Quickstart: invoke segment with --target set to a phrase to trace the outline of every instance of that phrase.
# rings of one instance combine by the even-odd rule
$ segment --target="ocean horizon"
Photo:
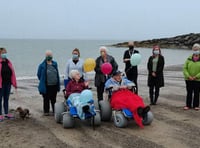
[[[123,57],[124,51],[128,48],[122,48],[112,47],[108,45],[110,45],[127,41],[123,40],[80,40],[50,39],[0,39],[0,47],[5,47],[8,52],[8,57],[12,62],[16,72],[17,79],[29,79],[36,78],[37,70],[38,66],[44,59],[46,50],[52,50],[53,54],[53,59],[57,61],[60,75],[63,76],[65,72],[66,64],[67,60],[71,57],[71,53],[74,48],[78,48],[80,51],[82,60],[90,58],[96,59],[100,55],[99,50],[99,46],[108,46],[108,53],[114,57],[119,66],[119,68],[122,72],[124,69]],[[176,65],[183,64],[188,56],[191,55],[192,51],[183,49],[168,49],[162,48],[162,53],[165,58],[165,66]],[[147,61],[152,52],[152,48],[138,48],[134,48],[139,51],[142,57],[142,60],[139,66],[138,65],[139,70],[145,70],[146,68]],[[90,72],[93,73],[95,72]]]

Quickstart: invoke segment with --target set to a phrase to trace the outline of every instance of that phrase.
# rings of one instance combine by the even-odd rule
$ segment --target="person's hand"
[[[155,77],[156,77],[156,73],[154,72],[152,72],[152,76]]]
[[[194,80],[198,79],[194,76],[193,79]]]
[[[123,85],[124,86],[120,86],[120,89],[127,89],[127,86]]]
[[[189,76],[189,80],[193,80],[195,79],[191,76]]]
[[[86,81],[84,82],[85,86],[89,86],[89,81]]]
[[[131,61],[129,60],[131,59],[128,58],[124,59],[124,62]]]

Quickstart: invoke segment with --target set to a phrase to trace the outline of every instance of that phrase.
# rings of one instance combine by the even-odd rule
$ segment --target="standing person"
[[[0,48],[0,56],[1,54],[0,61],[0,121],[3,121],[5,116],[5,118],[11,118],[15,117],[13,115],[8,113],[9,109],[9,98],[11,87],[12,84],[17,90],[17,84],[15,72],[11,62],[7,57],[7,52],[5,48]],[[4,115],[3,117],[2,106],[2,101],[3,99]]]
[[[97,88],[97,95],[98,101],[103,100],[104,85],[107,78],[109,78],[112,74],[112,73],[118,69],[118,65],[115,60],[114,57],[113,57],[107,53],[108,51],[106,47],[102,46],[101,48],[100,46],[100,55],[96,60],[96,66],[94,70],[95,70],[95,85]],[[101,68],[101,64],[108,62],[112,65],[112,72],[107,77],[102,73]]]
[[[160,47],[156,45],[156,46],[153,47],[152,54],[149,58],[147,65],[148,73],[148,82],[149,90],[150,104],[152,105],[156,105],[159,95],[160,87],[164,87],[164,77],[163,73],[164,65],[165,63],[164,58],[161,54],[161,52]]]
[[[138,70],[137,66],[132,66],[130,62],[130,59],[133,54],[138,53],[139,53],[139,51],[134,49],[134,42],[129,42],[128,45],[129,49],[124,52],[123,61],[125,64],[125,71],[127,78],[131,81],[135,83],[136,87],[136,95],[138,92],[138,87],[137,82],[138,74]]]
[[[44,115],[47,116],[49,115],[50,105],[50,101],[51,103],[51,104],[53,112],[54,114],[54,105],[56,101],[57,92],[61,91],[60,90],[60,81],[58,67],[57,62],[53,60],[53,56],[51,51],[47,50],[45,54],[45,60],[39,65],[37,73],[37,76],[39,80],[39,84],[38,88],[40,93],[43,97],[43,107]]]
[[[200,51],[200,45],[198,44],[194,44],[193,48],[193,52],[192,56],[189,56],[185,62],[183,69],[184,79],[185,77],[186,89],[187,93],[186,100],[186,107],[185,105],[184,110],[189,110],[187,109],[194,108],[195,110],[199,110],[199,100],[200,82],[200,54],[199,49]]]
[[[82,81],[84,78],[84,72],[83,65],[84,63],[82,59],[80,59],[80,52],[78,48],[75,48],[72,52],[72,58],[71,58],[67,61],[65,75],[64,83],[64,87],[66,87],[67,84],[71,79],[69,75],[72,69],[73,70],[78,70],[80,74]]]

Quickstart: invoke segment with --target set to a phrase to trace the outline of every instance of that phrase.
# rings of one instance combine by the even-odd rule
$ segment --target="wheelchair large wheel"
[[[112,114],[112,110],[109,102],[104,100],[100,100],[102,101],[99,101],[100,113],[102,122],[103,121],[107,121],[111,120]]]
[[[94,102],[95,110],[99,110],[99,105],[97,100],[94,100]]]
[[[121,113],[116,113],[114,117],[114,123],[116,127],[122,128],[127,126],[128,125],[128,121],[122,113],[120,112]]]
[[[94,124],[95,126],[99,126],[101,123],[101,121],[100,112],[96,112],[96,115],[94,117]],[[91,122],[93,125],[93,118],[91,118]]]
[[[61,123],[62,119],[62,114],[65,110],[64,109],[64,103],[62,102],[56,102],[55,105],[54,109],[55,107],[55,113],[54,114],[55,120],[57,123]]]
[[[153,114],[150,110],[145,117],[143,119],[143,125],[150,125],[152,123],[154,116],[153,118]]]
[[[70,128],[74,127],[75,123],[75,119],[67,112],[68,113],[64,113],[63,118],[63,127],[66,128]]]

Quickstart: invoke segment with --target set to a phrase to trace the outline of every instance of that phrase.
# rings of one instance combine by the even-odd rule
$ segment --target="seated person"
[[[89,90],[88,89],[89,82],[87,81],[83,81],[80,76],[80,74],[78,70],[73,70],[69,73],[71,74],[71,78],[72,80],[67,84],[66,89],[66,96],[73,106],[75,106],[80,119],[85,119],[85,113],[91,112],[89,111],[92,109],[90,105],[90,102],[93,102],[92,92]]]
[[[130,90],[133,86],[135,86],[133,82],[123,77],[122,76],[120,71],[115,71],[112,77],[106,81],[105,85],[105,89],[113,88],[112,89],[111,103],[111,107],[117,110],[122,109],[129,109],[132,113],[135,121],[139,126],[143,128],[143,126],[142,122],[143,118],[147,113],[150,109],[150,107],[145,105],[142,98]]]

